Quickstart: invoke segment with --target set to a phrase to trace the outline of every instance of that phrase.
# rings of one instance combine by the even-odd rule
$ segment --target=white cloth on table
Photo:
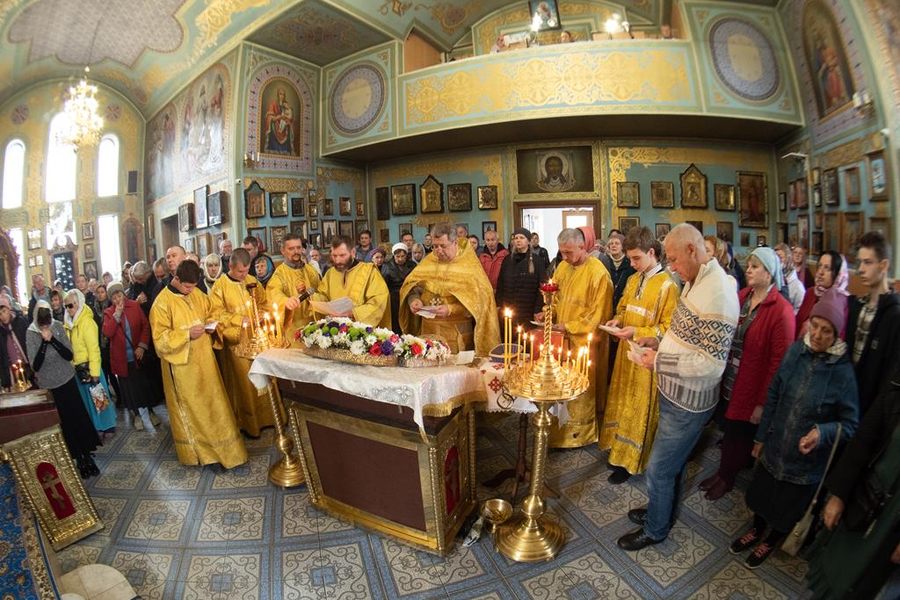
[[[475,368],[451,365],[426,368],[381,367],[349,364],[308,356],[298,349],[275,349],[262,352],[251,365],[249,376],[254,386],[261,390],[267,387],[270,376],[298,382],[322,385],[327,388],[379,402],[409,407],[413,411],[415,423],[424,431],[423,411],[426,406],[442,404],[460,396],[474,394],[479,396],[478,401],[485,401],[485,389],[480,371]]]
[[[509,407],[505,401],[501,404],[502,392],[502,386],[505,370],[502,362],[494,362],[488,359],[481,359],[476,363],[483,378],[487,401],[484,406],[480,405],[477,409],[489,412],[513,412],[526,414],[536,412],[537,408],[533,402],[518,396]],[[565,403],[555,403],[551,408],[550,413],[558,418],[560,426],[568,422],[568,411]]]

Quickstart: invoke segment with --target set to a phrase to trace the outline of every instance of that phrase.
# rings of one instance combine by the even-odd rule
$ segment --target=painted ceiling
[[[499,8],[512,3],[508,0],[21,0],[0,0],[0,104],[31,84],[79,76],[85,64],[90,64],[93,78],[123,93],[149,118],[185,84],[246,39],[322,65],[391,39],[403,40],[415,28],[444,49],[449,49],[468,33],[473,24]],[[665,0],[617,0],[633,18],[652,23],[659,22]],[[750,0],[757,4],[771,4],[774,0]]]

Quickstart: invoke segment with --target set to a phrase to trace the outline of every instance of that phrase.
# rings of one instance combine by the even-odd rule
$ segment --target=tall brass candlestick
[[[539,360],[519,365],[506,371],[504,375],[504,387],[511,396],[527,398],[536,404],[538,411],[533,418],[534,432],[532,471],[529,493],[522,503],[520,511],[497,530],[495,541],[497,550],[512,560],[523,562],[539,561],[552,559],[561,548],[565,540],[560,526],[545,517],[546,504],[542,496],[547,449],[548,429],[552,421],[549,409],[553,403],[568,401],[585,392],[589,386],[588,378],[574,365],[566,366],[557,361],[551,350],[552,318],[552,301],[558,287],[551,282],[540,287],[544,298],[544,342]]]

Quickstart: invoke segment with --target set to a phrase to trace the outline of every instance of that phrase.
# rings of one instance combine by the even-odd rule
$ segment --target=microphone
[[[308,289],[297,297],[298,302],[302,302],[304,300],[308,298],[312,295],[316,293],[316,289],[310,288],[308,288]]]

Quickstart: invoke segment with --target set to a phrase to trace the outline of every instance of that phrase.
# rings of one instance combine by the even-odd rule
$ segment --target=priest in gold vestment
[[[240,247],[231,254],[229,271],[217,279],[209,293],[213,321],[218,321],[217,334],[221,337],[224,347],[218,354],[223,382],[240,429],[253,437],[258,437],[263,428],[275,425],[267,390],[258,390],[249,380],[249,371],[252,360],[235,355],[234,349],[241,341],[242,335],[247,336],[250,322],[247,316],[247,302],[254,298],[260,312],[271,309],[266,307],[266,290],[249,272],[251,259],[248,251]]]
[[[554,420],[549,432],[548,441],[550,447],[559,448],[581,447],[598,441],[598,414],[602,415],[606,394],[609,343],[597,328],[611,318],[613,290],[612,281],[608,271],[599,260],[590,256],[585,248],[585,236],[579,229],[565,229],[558,235],[558,245],[564,261],[560,263],[553,276],[553,281],[560,286],[554,298],[555,330],[563,332],[571,350],[587,345],[588,336],[592,334],[591,353],[590,386],[585,393],[566,403],[568,420],[562,427]]]
[[[195,288],[201,277],[200,267],[194,261],[185,260],[178,266],[171,281],[157,296],[150,313],[150,325],[155,347],[161,361],[164,388],[172,433],[179,462],[188,465],[219,463],[226,468],[232,468],[248,461],[248,456],[215,359],[211,337],[205,326],[212,316],[208,297]]]
[[[325,314],[316,312],[317,318],[328,317],[346,317],[372,326],[390,329],[391,325],[390,296],[388,288],[375,264],[356,261],[354,256],[353,243],[346,237],[335,237],[331,244],[331,256],[332,268],[326,272],[316,293],[311,297],[312,301],[327,302],[346,297],[353,301],[353,307],[350,311]]]
[[[437,336],[447,343],[453,352],[474,349],[477,355],[486,356],[500,343],[498,318],[493,289],[480,262],[466,239],[457,237],[456,229],[451,224],[437,224],[432,231],[433,252],[425,256],[405,280],[400,291],[400,322],[403,332],[424,336]],[[419,316],[426,310],[436,315],[431,319]]]
[[[659,419],[656,372],[635,363],[628,358],[629,343],[619,343],[600,436],[600,450],[611,449],[608,461],[614,468],[608,479],[610,483],[621,484],[632,475],[643,473],[649,458]],[[634,340],[650,337],[661,338],[668,329],[678,301],[678,288],[658,262],[662,247],[647,227],[634,227],[629,232],[624,244],[627,256],[636,271],[628,280],[614,317],[606,325],[621,328],[615,335],[622,340]]]
[[[283,321],[285,337],[295,346],[301,342],[295,339],[295,332],[314,319],[307,299],[299,299],[305,294],[316,290],[320,285],[321,280],[316,269],[303,258],[302,238],[292,233],[285,236],[282,247],[284,261],[278,266],[265,287],[269,308],[276,302]]]

